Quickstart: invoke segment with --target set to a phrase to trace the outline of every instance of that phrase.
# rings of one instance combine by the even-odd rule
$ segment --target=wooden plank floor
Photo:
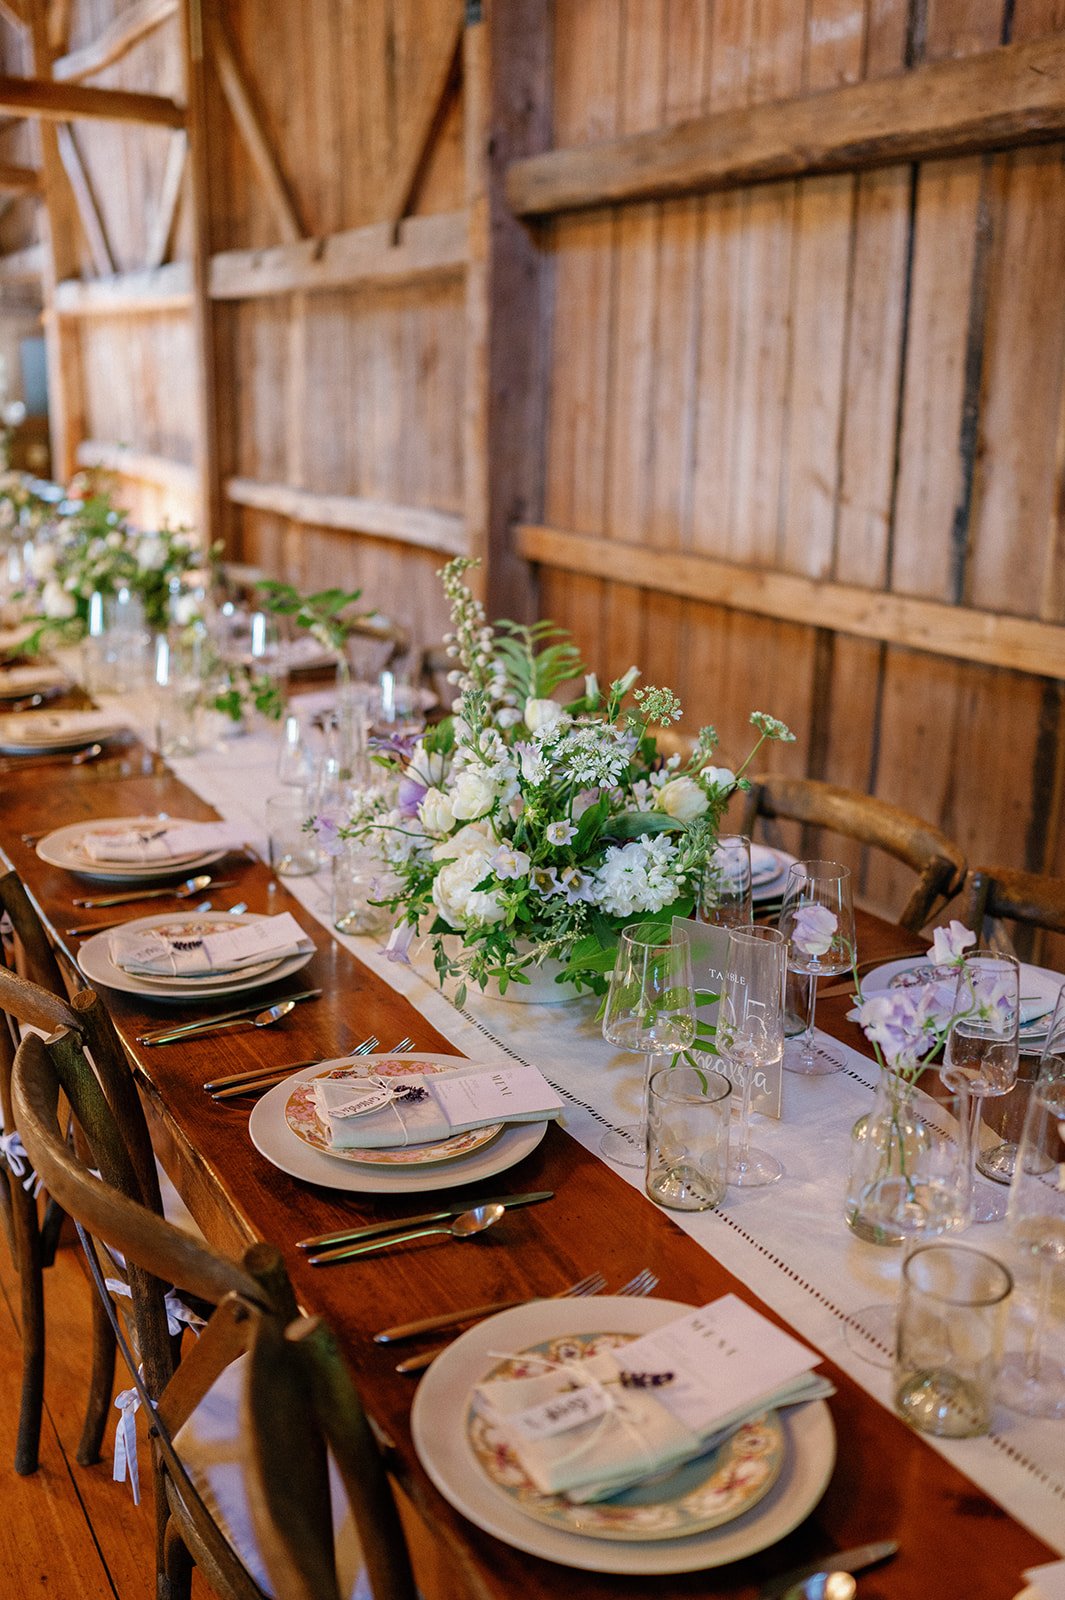
[[[138,1418],[143,1499],[136,1507],[128,1485],[111,1481],[112,1426],[108,1428],[104,1459],[94,1467],[82,1468],[73,1455],[80,1432],[91,1357],[89,1322],[90,1288],[73,1245],[64,1245],[46,1274],[47,1364],[40,1468],[26,1479],[14,1474],[13,1462],[21,1372],[17,1318],[18,1281],[5,1241],[0,1237],[0,1506],[0,1591],[6,1600],[38,1600],[47,1595],[66,1600],[149,1600],[154,1594],[153,1522],[148,1450],[142,1417]],[[211,1591],[196,1574],[193,1589],[194,1600],[208,1600]],[[116,1388],[127,1387],[120,1361]]]

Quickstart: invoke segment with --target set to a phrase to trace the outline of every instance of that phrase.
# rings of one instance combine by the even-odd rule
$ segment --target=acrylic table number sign
[[[691,954],[692,971],[697,997],[707,994],[720,995],[727,958],[729,928],[676,917],[672,926],[686,930]],[[752,1086],[751,1110],[777,1120],[782,1117],[783,1079],[782,1065],[778,1063],[756,1072]],[[697,1028],[699,1023],[716,1024],[718,1003],[716,999],[696,1005]],[[727,1061],[715,1061],[715,1068],[726,1077],[730,1077]],[[733,1108],[739,1104],[741,1085],[734,1083]]]

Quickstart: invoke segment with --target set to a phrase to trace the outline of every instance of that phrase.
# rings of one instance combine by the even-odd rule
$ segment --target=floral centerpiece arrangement
[[[50,525],[36,538],[30,560],[33,582],[27,597],[37,614],[27,619],[39,623],[26,648],[37,648],[49,634],[76,642],[88,629],[89,607],[93,594],[114,595],[124,588],[141,599],[148,628],[163,629],[172,620],[187,621],[209,579],[204,567],[205,555],[191,529],[163,527],[147,531],[137,530],[115,505],[105,486],[83,475],[73,481],[64,498],[50,504]]]
[[[450,717],[409,746],[393,746],[381,756],[397,777],[396,799],[386,805],[379,792],[360,793],[344,826],[319,818],[319,832],[332,838],[374,840],[391,876],[381,899],[398,917],[389,954],[399,958],[417,931],[429,934],[438,975],[460,979],[456,1003],[465,999],[466,984],[528,984],[532,967],[558,962],[557,980],[602,993],[613,962],[617,931],[633,920],[663,920],[691,914],[703,870],[715,844],[721,815],[764,739],[793,740],[785,725],[760,711],[750,717],[759,737],[737,771],[711,763],[718,737],[712,727],[701,728],[688,762],[658,757],[654,729],[671,727],[682,712],[669,688],[635,688],[637,668],[602,691],[594,675],[585,676],[583,694],[563,705],[553,696],[584,671],[570,637],[547,621],[530,627],[503,621],[491,625],[463,579],[470,561],[458,557],[441,572],[454,623],[446,642],[459,695]]]

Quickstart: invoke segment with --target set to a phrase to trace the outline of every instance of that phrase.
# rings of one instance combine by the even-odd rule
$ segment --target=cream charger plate
[[[314,950],[255,965],[243,976],[233,973],[197,979],[152,978],[135,976],[114,965],[109,952],[110,932],[102,932],[87,939],[78,953],[78,967],[89,982],[141,997],[178,1002],[237,994],[278,981],[302,969],[311,959]],[[251,914],[202,913],[188,918],[189,922],[222,926],[240,926],[261,918]],[[127,929],[146,929],[170,926],[181,920],[180,913],[170,913],[135,919],[124,925]]]
[[[520,1162],[540,1144],[547,1130],[547,1121],[509,1125],[487,1144],[465,1155],[431,1165],[406,1167],[372,1166],[319,1150],[304,1142],[292,1131],[287,1119],[287,1106],[296,1086],[308,1078],[303,1071],[271,1089],[256,1102],[249,1121],[249,1132],[256,1149],[271,1163],[294,1178],[325,1187],[365,1194],[397,1194],[422,1193],[464,1186],[501,1173]],[[410,1062],[441,1060],[440,1053],[410,1053]]]
[[[587,1299],[540,1300],[487,1319],[461,1336],[438,1356],[419,1384],[412,1410],[412,1436],[422,1466],[449,1503],[478,1527],[519,1550],[581,1570],[632,1575],[668,1574],[718,1567],[756,1553],[781,1540],[815,1508],[826,1488],[836,1460],[835,1432],[830,1412],[823,1400],[781,1411],[786,1456],[779,1477],[764,1498],[742,1515],[717,1528],[677,1538],[643,1542],[574,1534],[529,1518],[482,1470],[469,1437],[470,1394],[498,1364],[500,1352],[518,1352],[567,1334],[589,1334],[605,1328],[621,1333],[644,1334],[694,1309],[671,1301],[598,1295]]]
[[[1020,1023],[1020,1038],[1022,1045],[1040,1045],[1045,1041],[1052,1013],[1059,991],[1065,983],[1065,974],[1026,963],[1020,963],[1020,982],[1022,1001],[1022,1019],[1027,1008],[1040,1008],[1030,1021]],[[891,961],[873,969],[860,980],[865,997],[886,992],[901,986],[899,980],[912,971],[919,971],[929,965],[911,957]]]
[[[94,881],[111,882],[141,881],[148,882],[175,876],[183,876],[219,860],[226,852],[225,848],[165,859],[140,862],[114,862],[94,861],[84,850],[82,842],[89,836],[149,827],[165,822],[175,826],[185,824],[189,819],[153,816],[97,819],[90,823],[81,822],[58,828],[41,839],[36,846],[36,853],[43,861]]]

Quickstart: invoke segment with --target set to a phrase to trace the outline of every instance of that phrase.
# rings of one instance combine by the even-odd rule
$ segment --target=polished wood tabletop
[[[647,1265],[658,1274],[660,1296],[697,1305],[733,1291],[779,1323],[780,1318],[658,1209],[555,1125],[533,1153],[504,1176],[470,1188],[470,1197],[498,1190],[554,1190],[554,1201],[507,1213],[506,1225],[469,1244],[440,1247],[433,1240],[326,1271],[307,1267],[294,1242],[309,1233],[426,1210],[426,1197],[359,1196],[316,1187],[288,1177],[258,1154],[248,1136],[249,1102],[214,1103],[201,1088],[209,1076],[344,1052],[372,1032],[387,1046],[410,1034],[417,1049],[439,1048],[446,1042],[413,1008],[306,915],[259,859],[233,856],[224,864],[236,887],[214,898],[218,910],[241,898],[257,913],[292,909],[317,945],[311,965],[263,995],[321,986],[323,993],[272,1028],[149,1049],[135,1043],[137,1034],[178,1014],[178,1008],[111,991],[105,996],[140,1077],[161,1159],[210,1241],[232,1252],[251,1240],[270,1239],[282,1249],[301,1304],[327,1318],[338,1332],[372,1418],[388,1442],[391,1469],[438,1546],[453,1594],[483,1597],[717,1596],[750,1600],[763,1580],[800,1563],[879,1537],[900,1539],[898,1556],[860,1579],[861,1600],[1008,1600],[1021,1586],[1022,1569],[1053,1558],[1051,1551],[829,1361],[822,1364],[839,1391],[830,1403],[839,1443],[838,1461],[826,1494],[811,1515],[787,1538],[753,1558],[701,1573],[644,1579],[578,1572],[511,1549],[454,1512],[429,1482],[413,1451],[409,1420],[415,1380],[395,1374],[396,1353],[373,1343],[369,1334],[388,1323],[481,1302],[552,1293],[594,1268],[616,1287]],[[214,813],[150,754],[135,744],[95,765],[0,772],[0,850],[23,877],[61,950],[73,961],[79,944],[62,930],[109,914],[74,910],[72,897],[86,892],[84,881],[42,862],[22,836],[86,819],[157,811],[204,819]],[[913,936],[864,914],[859,925],[862,955],[887,958],[913,950]],[[845,998],[821,1001],[818,1023],[859,1049],[864,1042],[846,1018]]]

